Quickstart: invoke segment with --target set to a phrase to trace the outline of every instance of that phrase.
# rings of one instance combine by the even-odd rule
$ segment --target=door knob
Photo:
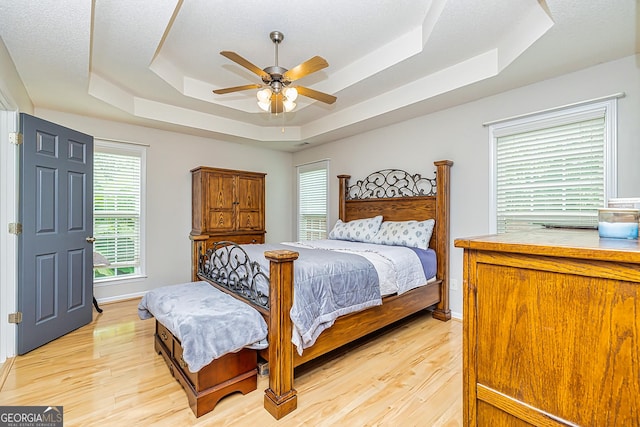
[[[88,238],[87,236],[86,241],[90,243],[94,243],[96,239],[94,238],[96,237],[91,236],[89,237]]]

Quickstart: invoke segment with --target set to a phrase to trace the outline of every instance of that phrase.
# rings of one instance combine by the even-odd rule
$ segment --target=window
[[[493,159],[491,206],[496,210],[489,216],[495,220],[490,231],[500,233],[547,226],[597,227],[597,209],[605,206],[607,199],[615,196],[616,99],[587,103],[489,125]]]
[[[297,167],[298,199],[298,240],[305,240],[322,239],[326,238],[327,232],[328,166],[328,161],[326,160],[299,166]]]
[[[142,257],[144,226],[143,222],[144,204],[145,146],[96,140],[94,154],[94,235],[96,239],[93,250],[107,259],[108,265],[94,268],[94,278],[96,282],[137,277],[144,275]]]

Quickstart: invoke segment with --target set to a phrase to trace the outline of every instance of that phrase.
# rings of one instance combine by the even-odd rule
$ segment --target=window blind
[[[536,123],[520,128],[516,127],[502,136],[498,135],[495,142],[496,173],[496,206],[497,228],[498,233],[544,226],[562,226],[595,227],[597,223],[597,210],[605,205],[606,118],[604,109],[597,109],[584,114],[580,114],[566,119],[546,121],[542,127],[536,128]]]
[[[298,239],[303,240],[322,239],[326,238],[327,222],[327,187],[328,163],[324,161],[298,167]]]
[[[129,154],[101,151],[97,147],[94,156],[94,235],[96,239],[93,250],[105,256],[111,265],[95,270],[95,278],[108,277],[119,277],[139,274],[138,268],[140,264],[141,198],[141,156],[135,152]]]

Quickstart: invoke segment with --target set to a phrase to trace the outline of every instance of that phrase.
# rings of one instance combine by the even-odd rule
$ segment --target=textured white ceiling
[[[300,149],[301,142],[320,143],[416,116],[434,110],[638,52],[638,0],[338,0],[312,1],[290,0],[224,2],[207,0],[96,0],[92,2],[72,0],[6,0],[0,3],[0,35],[7,47],[35,106],[229,140],[288,150]],[[255,103],[255,89],[221,96],[212,93],[213,89],[261,82],[259,77],[219,54],[223,50],[232,50],[261,68],[274,65],[274,46],[268,36],[275,29],[286,35],[279,47],[279,65],[288,69],[318,54],[328,60],[330,66],[295,83],[335,95],[339,99],[331,106],[301,96],[294,112],[276,116],[262,112]]]

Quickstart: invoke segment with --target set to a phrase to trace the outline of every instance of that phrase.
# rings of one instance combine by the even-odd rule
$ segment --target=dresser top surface
[[[455,246],[459,248],[550,256],[576,258],[599,259],[601,260],[640,263],[640,240],[600,238],[597,230],[542,229],[533,231],[508,233],[455,239]]]

